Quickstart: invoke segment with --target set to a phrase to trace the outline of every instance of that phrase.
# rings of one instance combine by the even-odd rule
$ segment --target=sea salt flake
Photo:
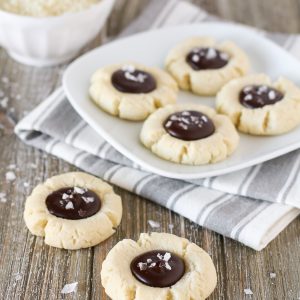
[[[190,125],[190,123],[189,119],[185,118],[184,117],[181,121],[186,124],[189,125]]]
[[[147,259],[147,263],[152,263],[152,259]]]
[[[268,89],[269,88],[265,85],[263,85],[258,88],[258,93],[262,93],[267,91]]]
[[[18,281],[22,279],[22,275],[21,274],[17,274],[15,277],[15,280]]]
[[[171,127],[172,123],[172,121],[168,121],[165,126],[168,128]]]
[[[167,263],[166,261],[165,266],[167,270],[172,270],[172,269],[168,262]]]
[[[152,268],[156,266],[156,263],[154,262],[150,264],[149,268]]]
[[[166,252],[163,259],[164,261],[168,262],[171,257],[171,253],[167,252]]]
[[[276,278],[276,273],[271,272],[271,273],[269,274],[270,278],[274,279],[272,278]]]
[[[65,193],[63,193],[62,198],[64,200],[68,199],[69,197],[69,195]]]
[[[147,263],[139,262],[138,264],[138,268],[142,271],[147,269],[148,265],[147,267]]]
[[[6,108],[8,107],[8,101],[9,101],[8,97],[6,97],[0,100],[0,106],[5,109]]]
[[[183,111],[182,114],[184,116],[189,116],[192,114],[188,111]]]
[[[8,171],[5,176],[6,176],[6,180],[9,181],[14,181],[16,178],[16,176],[14,172],[10,171]]]
[[[74,209],[74,206],[72,202],[70,201],[66,204],[65,209],[69,210],[70,209]]]
[[[131,73],[135,71],[135,67],[132,65],[125,65],[122,67],[122,71],[127,71]]]
[[[244,288],[244,293],[247,295],[253,295],[253,293],[251,289],[249,288],[245,289]]]
[[[61,291],[62,294],[68,294],[76,291],[78,284],[78,282],[73,282],[75,283],[66,284]]]
[[[247,94],[244,98],[245,101],[248,101],[253,99],[253,96],[251,94]]]
[[[274,100],[276,98],[276,94],[275,91],[271,90],[270,92],[269,90],[268,97],[270,100]]]
[[[216,50],[213,48],[209,48],[206,54],[206,59],[210,59],[208,60],[216,58],[217,54]]]
[[[188,130],[188,126],[185,124],[181,123],[180,122],[178,126],[185,130]]]
[[[157,257],[161,260],[163,260],[164,256],[159,253],[158,252]]]
[[[95,199],[92,197],[84,197],[83,195],[82,199],[87,203],[91,203],[94,202]]]
[[[85,192],[86,191],[82,188],[78,187],[74,187],[74,192],[78,194],[84,194]]]
[[[29,183],[28,182],[24,182],[23,185],[25,188],[29,187]]]
[[[200,56],[198,54],[194,54],[191,59],[192,59],[192,61],[196,63],[200,61]]]
[[[208,118],[206,116],[202,116],[201,118],[204,122],[208,122]]]
[[[160,228],[160,223],[153,220],[148,220],[148,224],[149,224],[151,228]]]

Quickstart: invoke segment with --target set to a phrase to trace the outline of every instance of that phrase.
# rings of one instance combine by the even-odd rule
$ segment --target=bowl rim
[[[41,17],[37,16],[35,16],[23,15],[7,11],[0,9],[0,19],[1,21],[1,16],[5,17],[6,19],[9,18],[13,20],[14,19],[17,21],[30,22],[41,23],[39,22],[51,21],[56,22],[66,18],[72,18],[78,16],[82,14],[88,13],[92,11],[97,8],[99,8],[106,3],[107,3],[111,2],[111,6],[112,8],[116,0],[99,0],[99,2],[91,5],[84,9],[76,12],[66,12],[62,14],[58,15]]]

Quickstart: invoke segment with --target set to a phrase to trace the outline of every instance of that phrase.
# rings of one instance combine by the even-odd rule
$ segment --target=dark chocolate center
[[[172,286],[181,279],[185,272],[185,264],[182,258],[173,253],[168,252],[161,250],[154,250],[142,254],[132,260],[130,267],[132,273],[136,279],[148,286],[161,288],[168,287]]]
[[[213,134],[215,130],[215,127],[212,121],[209,117],[202,113],[197,111],[182,111],[170,115],[165,121],[163,125],[165,130],[172,136],[179,139],[189,141],[201,139],[205,138]]]
[[[283,93],[276,89],[265,85],[248,85],[242,89],[239,95],[239,100],[242,105],[248,108],[260,108],[265,106],[266,105],[271,105],[283,99],[284,96]]]
[[[141,93],[148,93],[156,89],[157,86],[155,78],[149,73],[136,69],[132,66],[124,66],[124,68],[116,71],[112,74],[111,81],[114,87],[118,90],[124,93],[132,93],[136,94]]]
[[[83,219],[94,215],[100,210],[101,206],[101,202],[97,194],[90,190],[84,188],[76,187],[67,187],[58,190],[48,195],[46,199],[46,205],[48,210],[51,214],[61,218],[75,220],[79,219]]]
[[[221,51],[214,48],[193,48],[189,53],[186,58],[186,62],[195,70],[197,71],[202,70],[214,69],[218,69],[223,67],[228,63],[229,59],[229,55],[226,53]]]

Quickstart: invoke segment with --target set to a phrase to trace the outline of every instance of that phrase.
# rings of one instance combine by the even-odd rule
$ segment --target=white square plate
[[[109,115],[100,109],[89,99],[88,92],[90,79],[93,73],[99,68],[109,64],[130,61],[136,61],[148,65],[163,67],[164,60],[169,50],[178,43],[186,38],[193,36],[213,36],[219,41],[232,40],[247,52],[250,58],[253,72],[264,72],[268,74],[274,79],[282,75],[300,85],[299,76],[300,62],[284,50],[255,31],[243,26],[224,23],[206,23],[161,29],[139,34],[110,43],[92,51],[78,59],[69,66],[64,74],[63,83],[65,91],[70,102],[74,108],[84,120],[121,153],[147,170],[160,175],[180,179],[191,179],[215,176],[231,172],[269,160],[294,150],[300,147],[300,127],[284,135],[273,137],[258,137],[241,134],[240,144],[236,152],[225,161],[211,165],[195,166],[180,165],[160,159],[142,145],[139,140],[139,134],[143,123],[125,121]],[[214,99],[196,96],[186,92],[180,92],[178,103],[191,102],[214,106]]]

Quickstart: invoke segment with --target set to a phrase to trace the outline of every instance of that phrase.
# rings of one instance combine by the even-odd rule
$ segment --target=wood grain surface
[[[165,209],[119,188],[114,189],[123,197],[124,211],[123,220],[116,234],[111,238],[95,248],[78,251],[66,251],[45,246],[42,239],[32,236],[25,227],[22,217],[25,199],[35,185],[53,175],[75,169],[74,167],[56,158],[22,144],[12,132],[15,122],[31,110],[61,84],[61,77],[64,67],[38,69],[24,66],[13,61],[4,50],[0,48],[0,191],[7,195],[0,200],[0,299],[10,300],[15,299],[96,299],[107,300],[100,281],[101,263],[110,249],[122,238],[137,238],[140,232],[151,231],[147,221],[151,219],[161,223],[160,231],[170,232],[169,224],[174,224],[172,232],[180,236],[188,238],[202,247],[211,254],[218,273],[218,286],[209,299],[238,300],[242,299],[293,300],[300,299],[300,218],[296,220],[263,251],[256,252],[236,242],[204,229]],[[194,3],[217,15],[270,30],[295,33],[300,31],[300,0],[195,0]],[[162,0],[118,0],[113,13],[101,36],[111,36],[116,34],[138,15],[149,1],[164,1]],[[78,282],[77,292],[64,296],[60,293],[64,284]],[[16,180],[9,182],[5,177],[10,168],[17,175]],[[250,288],[254,295],[246,295],[244,290]]]

